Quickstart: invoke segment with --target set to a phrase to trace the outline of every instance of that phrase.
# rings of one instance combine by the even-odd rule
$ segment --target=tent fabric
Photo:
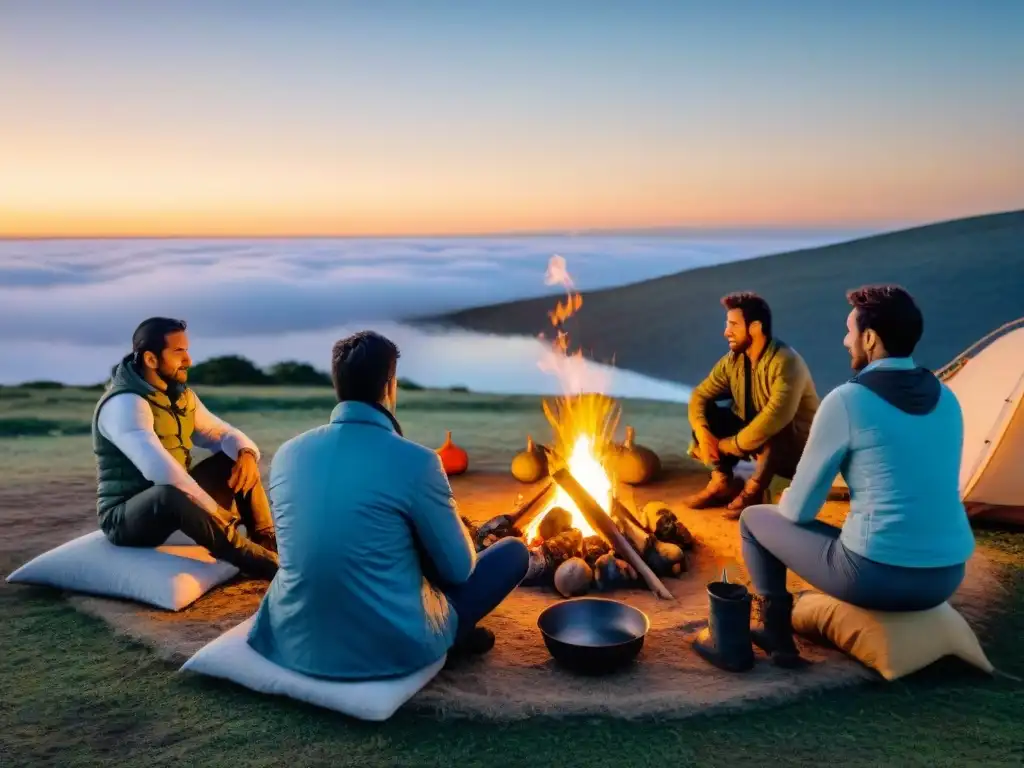
[[[959,484],[961,496],[972,518],[1024,523],[1024,474],[1019,468],[1024,455],[1024,317],[996,329],[935,373],[958,397],[964,416],[964,444]],[[841,474],[834,484],[834,496],[849,494]]]

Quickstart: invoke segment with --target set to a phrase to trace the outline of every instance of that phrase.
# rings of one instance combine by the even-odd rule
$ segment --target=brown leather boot
[[[737,482],[732,476],[718,471],[714,471],[706,487],[699,492],[684,499],[683,504],[692,509],[704,509],[709,507],[720,506],[730,501],[738,491]]]
[[[763,488],[760,483],[754,480],[748,480],[740,493],[735,496],[729,503],[723,513],[723,517],[729,520],[737,520],[742,514],[746,507],[756,504],[762,503],[764,495]]]

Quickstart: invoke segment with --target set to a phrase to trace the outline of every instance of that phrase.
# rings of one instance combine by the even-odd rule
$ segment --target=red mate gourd
[[[454,443],[452,439],[452,433],[450,430],[446,432],[446,439],[444,444],[436,450],[441,459],[446,474],[450,476],[464,473],[468,468],[468,454],[464,449]]]

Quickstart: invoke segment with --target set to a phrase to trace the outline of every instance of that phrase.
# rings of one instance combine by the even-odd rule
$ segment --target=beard
[[[186,389],[188,369],[183,367],[171,369],[158,369],[158,375],[162,379],[166,386],[166,393],[172,404],[177,402]]]
[[[746,352],[751,345],[751,341],[750,336],[740,341],[728,341],[730,350],[734,352],[741,353]]]
[[[857,350],[850,350],[851,362],[851,367],[854,372],[859,372],[865,368],[869,362],[866,355],[862,352]]]

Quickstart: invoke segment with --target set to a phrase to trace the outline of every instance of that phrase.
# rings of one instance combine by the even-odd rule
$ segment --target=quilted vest
[[[111,382],[98,402],[92,419],[92,441],[97,463],[97,512],[101,519],[113,508],[153,485],[117,447],[99,433],[98,424],[99,411],[110,398],[129,393],[144,397],[153,412],[155,433],[164,449],[187,470],[191,469],[193,444],[192,439],[195,420],[195,395],[187,387],[173,405],[168,396],[150,385],[135,371],[128,357],[115,368]]]

